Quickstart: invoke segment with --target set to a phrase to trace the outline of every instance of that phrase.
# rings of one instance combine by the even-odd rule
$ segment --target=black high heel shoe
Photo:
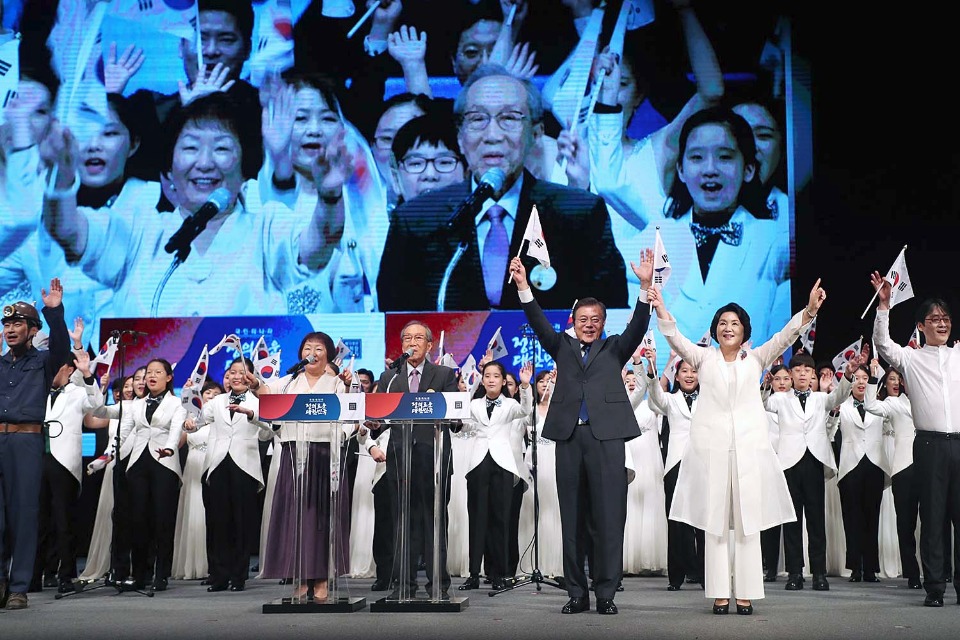
[[[729,600],[724,604],[721,605],[716,603],[716,599],[712,609],[713,614],[718,615],[725,615],[729,613],[730,604]]]
[[[740,615],[752,615],[753,612],[753,608],[752,604],[742,605],[739,603],[736,604],[737,613]]]

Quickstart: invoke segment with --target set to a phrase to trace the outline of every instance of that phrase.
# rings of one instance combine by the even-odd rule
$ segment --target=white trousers
[[[727,484],[725,500],[727,513],[725,518],[731,526],[719,536],[706,532],[704,551],[705,564],[704,575],[705,597],[711,599],[727,599],[731,598],[755,600],[764,598],[762,558],[759,532],[749,536],[744,535],[742,523],[736,452],[729,451],[729,480]]]

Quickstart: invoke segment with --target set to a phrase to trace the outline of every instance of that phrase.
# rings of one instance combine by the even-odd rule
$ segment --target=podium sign
[[[266,421],[302,421],[306,422],[323,421],[361,421],[365,419],[365,401],[367,394],[359,393],[345,393],[343,394],[266,394],[260,397],[260,419]]]
[[[470,394],[465,392],[406,392],[398,393],[368,394],[366,400],[366,418],[372,420],[432,421],[437,420],[469,419],[470,415]]]

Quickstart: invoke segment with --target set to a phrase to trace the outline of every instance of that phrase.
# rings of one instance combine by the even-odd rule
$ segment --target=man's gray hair
[[[520,83],[526,89],[528,110],[532,125],[542,121],[544,112],[543,101],[540,91],[530,80],[517,77],[508,72],[506,68],[498,64],[488,63],[479,66],[463,85],[454,102],[454,112],[458,122],[463,118],[465,112],[467,95],[471,87],[478,81],[485,78],[502,76],[510,78]]]
[[[403,327],[401,331],[401,339],[406,332],[409,327],[414,326],[421,326],[425,329],[427,342],[433,343],[433,335],[431,329],[426,324],[421,321],[417,320],[411,320],[406,323]]]

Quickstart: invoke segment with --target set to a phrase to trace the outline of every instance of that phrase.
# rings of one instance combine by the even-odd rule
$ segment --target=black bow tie
[[[245,400],[246,396],[246,391],[240,394],[236,394],[232,393],[230,395],[228,404],[238,405]]]
[[[810,396],[811,390],[801,391],[794,389],[795,396],[798,398],[806,399]]]
[[[699,393],[698,389],[694,391],[689,393],[683,392],[682,391],[684,399],[695,400],[698,398]]]
[[[486,406],[489,408],[502,406],[501,405],[502,402],[500,398],[493,400],[489,398],[486,398]]]
[[[165,394],[165,392],[160,395],[155,397],[154,396],[150,396],[144,397],[147,405],[157,407],[162,400]]]
[[[690,222],[690,229],[695,239],[697,248],[702,247],[712,236],[719,236],[721,241],[732,246],[739,246],[742,241],[743,225],[739,222],[729,222],[721,226],[708,226],[695,222]]]
[[[853,403],[856,408],[864,408],[864,402],[856,399],[853,399]]]

